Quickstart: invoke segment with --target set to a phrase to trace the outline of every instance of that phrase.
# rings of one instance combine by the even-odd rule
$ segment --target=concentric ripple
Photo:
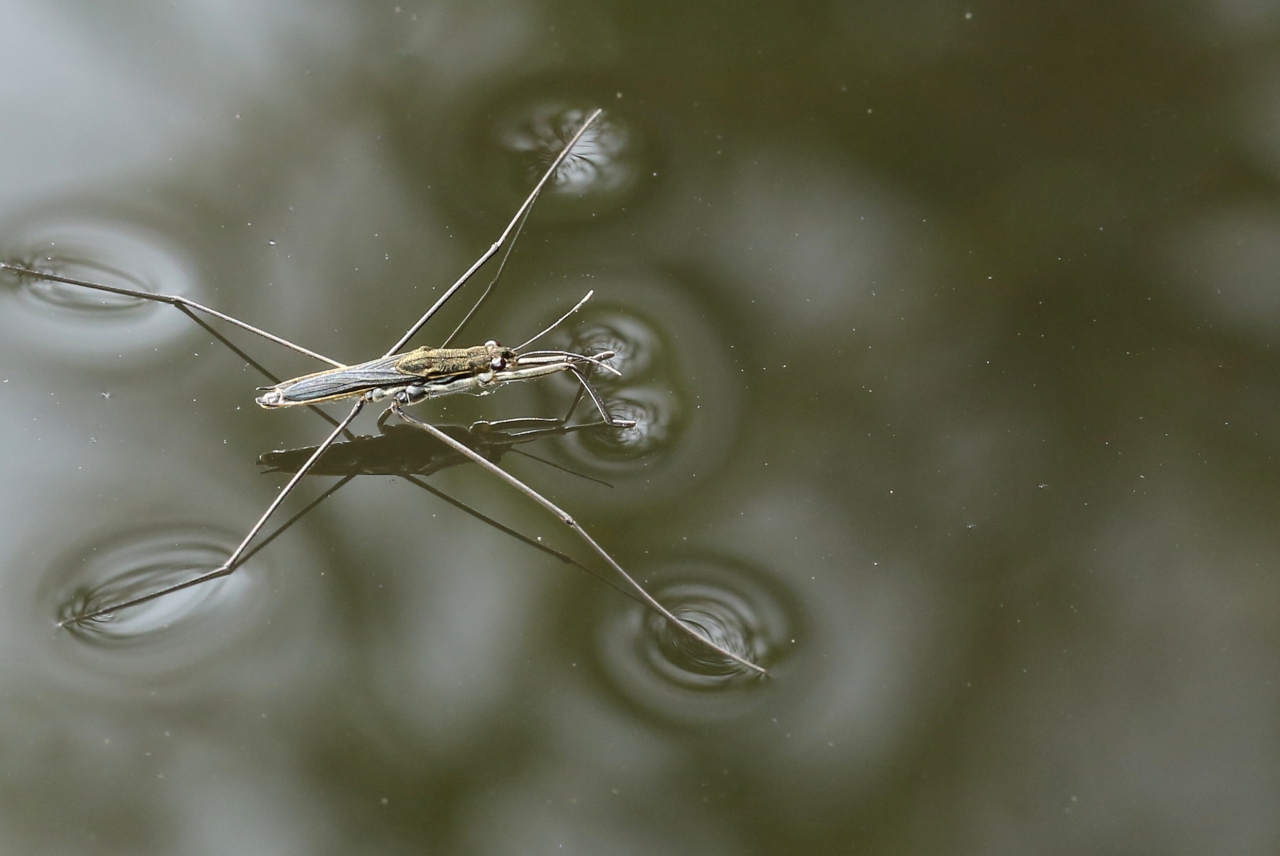
[[[179,523],[153,525],[115,533],[60,558],[46,573],[41,598],[52,618],[65,623],[62,631],[78,642],[78,657],[88,657],[98,669],[107,663],[111,672],[152,674],[187,667],[194,661],[208,656],[235,638],[237,626],[251,626],[263,602],[253,568],[239,568],[235,573],[89,620],[71,621],[75,616],[144,595],[197,577],[220,566],[235,543],[234,536],[203,526]],[[122,648],[129,650],[126,656],[109,656]]]
[[[728,461],[739,427],[743,383],[733,364],[734,352],[709,319],[712,314],[698,302],[696,286],[668,272],[586,258],[574,263],[592,275],[575,280],[562,277],[529,286],[530,298],[508,304],[508,316],[494,325],[500,334],[513,338],[544,327],[594,288],[595,298],[548,336],[547,346],[589,353],[607,350],[618,353],[609,363],[621,376],[595,369],[589,378],[617,417],[637,422],[636,428],[587,430],[558,441],[559,463],[572,470],[601,479],[619,488],[576,486],[584,506],[602,510],[660,503],[709,477]],[[503,393],[513,412],[540,415],[559,414],[579,387],[568,375]],[[591,419],[591,402],[581,404],[578,418]]]
[[[660,599],[684,624],[721,647],[754,662],[760,663],[767,660],[771,652],[758,616],[750,603],[736,592],[706,584],[686,583],[667,586],[659,592]],[[647,620],[649,637],[658,643],[647,651],[651,667],[665,673],[670,681],[692,688],[716,686],[745,674],[741,666],[725,659],[676,629],[664,617],[651,612]]]
[[[606,113],[596,120],[580,139],[574,150],[557,171],[548,194],[574,197],[616,195],[628,189],[638,179],[639,167],[634,149],[634,135],[630,128],[612,113]],[[536,179],[570,140],[590,115],[592,109],[562,101],[551,101],[531,105],[509,116],[499,127],[499,141],[526,178]]]
[[[614,352],[614,356],[606,362],[612,368],[619,372],[626,383],[633,384],[648,377],[657,363],[665,359],[664,344],[653,327],[634,315],[606,307],[598,310],[591,309],[573,326],[567,350],[582,353]],[[604,372],[597,372],[594,381],[598,387],[609,388],[616,386],[615,377]]]
[[[116,603],[124,602],[197,577],[220,566],[228,554],[225,544],[201,531],[164,530],[129,533],[108,546],[94,549],[91,555],[83,557],[75,586],[58,606],[57,619],[72,633],[89,641],[105,644],[135,644],[148,635],[197,618],[208,609],[216,608],[228,578],[217,579],[126,609],[83,622],[70,621],[76,616]]]
[[[655,386],[645,387],[629,387],[619,395],[606,398],[605,403],[612,417],[635,423],[631,427],[597,431],[582,432],[567,436],[563,441],[566,449],[577,458],[583,455],[591,456],[599,466],[609,462],[624,465],[644,456],[659,454],[678,441],[682,425],[679,399],[669,391]]]
[[[545,98],[524,98],[484,112],[469,159],[476,174],[485,178],[504,208],[519,201],[536,182],[597,106],[591,99],[571,97]],[[641,136],[626,118],[619,105],[603,104],[605,112],[588,128],[542,193],[537,216],[541,220],[579,221],[616,214],[638,190],[646,173],[651,174]]]
[[[97,358],[149,351],[187,329],[190,322],[171,307],[143,299],[5,272],[0,277],[0,328],[6,338],[22,340],[25,345],[62,358]],[[142,292],[193,295],[198,277],[185,255],[169,238],[136,223],[119,220],[45,216],[12,224],[0,252],[6,261],[58,275]]]
[[[760,679],[746,669],[698,643],[652,610],[632,601],[610,614],[600,629],[600,652],[605,670],[630,700],[667,718],[685,721],[716,720],[735,717],[753,708],[760,689]],[[715,557],[670,560],[641,575],[651,581],[653,596],[701,636],[774,672],[784,662],[783,651],[793,648],[796,623],[786,600],[765,583],[762,573],[731,560]]]

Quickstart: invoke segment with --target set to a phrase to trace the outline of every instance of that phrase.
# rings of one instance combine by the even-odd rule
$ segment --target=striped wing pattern
[[[405,373],[395,367],[404,355],[394,355],[365,363],[340,369],[335,369],[301,377],[277,387],[285,398],[292,402],[312,402],[344,397],[385,386],[394,387],[415,380],[430,380],[424,377]]]

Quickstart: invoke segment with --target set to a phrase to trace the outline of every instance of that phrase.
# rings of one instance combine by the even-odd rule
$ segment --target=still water
[[[242,356],[171,307],[4,277],[0,287],[0,853],[421,853],[1273,853],[1280,842],[1280,618],[1280,356],[1280,13],[1252,0],[1008,7],[936,1],[796,4],[49,2],[9,1],[0,13],[0,258],[200,301],[349,364],[378,356],[494,239],[585,110],[604,106],[606,119],[536,207],[494,297],[468,326],[465,341],[523,342],[594,288],[596,296],[552,344],[615,349],[622,379],[599,378],[603,396],[635,429],[545,437],[503,454],[501,464],[565,507],[669,608],[772,671],[755,681],[684,640],[635,602],[541,546],[605,570],[555,519],[476,466],[452,466],[425,481],[535,542],[534,547],[407,482],[404,460],[349,482],[228,577],[70,631],[56,622],[87,603],[124,598],[218,565],[287,479],[258,457],[319,442],[329,428],[312,413],[258,409],[255,361],[284,378],[322,367],[226,327]],[[575,390],[562,378],[416,407],[438,425],[562,414]],[[335,482],[315,475],[285,507],[293,516]],[[438,344],[466,311],[459,303],[417,339]]]

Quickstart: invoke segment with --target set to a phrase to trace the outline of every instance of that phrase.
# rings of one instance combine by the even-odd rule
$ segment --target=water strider
[[[457,454],[496,475],[559,518],[610,567],[637,597],[692,640],[758,674],[767,674],[764,668],[717,644],[681,620],[650,595],[571,515],[451,433],[407,413],[402,408],[433,398],[464,392],[483,395],[507,384],[569,371],[592,401],[607,426],[624,426],[629,423],[613,418],[588,379],[592,369],[614,370],[605,363],[613,353],[580,354],[567,351],[523,351],[532,343],[558,325],[590,298],[590,293],[558,321],[517,348],[505,348],[493,341],[469,348],[447,348],[451,335],[440,348],[421,348],[401,354],[401,349],[471,277],[506,244],[506,253],[499,266],[499,276],[515,237],[537,198],[602,110],[593,111],[548,167],[497,240],[464,272],[382,357],[355,365],[346,365],[181,296],[156,294],[61,276],[1,261],[0,268],[18,274],[173,305],[207,328],[193,313],[202,312],[324,363],[332,368],[265,387],[256,402],[269,409],[353,398],[351,410],[335,424],[331,434],[311,452],[222,565],[183,582],[118,603],[109,604],[64,618],[59,625],[92,620],[232,573],[246,558],[251,543],[300,481],[347,430],[367,403],[390,402],[378,422],[393,416],[429,435]],[[493,288],[496,277],[453,333],[457,333]]]

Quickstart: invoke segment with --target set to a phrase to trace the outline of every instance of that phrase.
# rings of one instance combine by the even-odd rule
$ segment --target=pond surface
[[[595,373],[603,401],[634,428],[552,431],[484,452],[571,514],[647,590],[702,633],[770,669],[763,681],[707,651],[632,598],[582,539],[491,473],[413,449],[369,407],[354,427],[382,456],[317,506],[335,475],[308,476],[272,524],[298,519],[230,576],[68,629],[58,620],[217,568],[288,479],[286,451],[316,445],[332,428],[308,410],[262,411],[254,388],[324,366],[212,319],[205,329],[170,306],[5,275],[0,280],[0,851],[18,853],[698,853],[1273,853],[1280,844],[1280,525],[1280,15],[1270,3],[1200,2],[1000,6],[918,2],[782,4],[442,3],[10,3],[0,61],[0,260],[204,303],[348,365],[379,356],[500,234],[539,174],[593,107],[606,112],[535,206],[492,297],[465,327],[462,344],[524,342],[594,290],[592,301],[542,341],[548,347],[614,351],[618,377]],[[477,421],[563,417],[576,388],[565,376],[415,406],[415,415],[460,433]],[[414,340],[439,345],[493,274],[487,270]]]

